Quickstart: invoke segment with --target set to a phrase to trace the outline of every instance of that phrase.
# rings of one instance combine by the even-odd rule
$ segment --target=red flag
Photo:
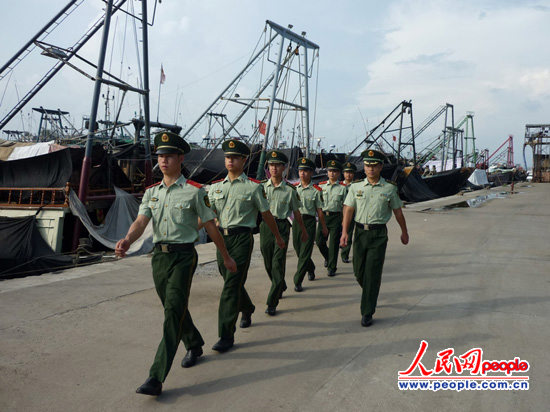
[[[263,121],[259,120],[259,133],[264,135],[264,136],[266,135],[266,131],[267,125]]]
[[[160,84],[164,84],[166,78],[163,68],[162,63],[161,65],[160,80]]]

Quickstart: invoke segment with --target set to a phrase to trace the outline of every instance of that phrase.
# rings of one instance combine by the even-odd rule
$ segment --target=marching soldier
[[[245,329],[251,325],[251,316],[255,308],[244,286],[246,280],[254,242],[251,230],[256,227],[256,219],[259,211],[265,223],[273,233],[278,248],[285,249],[286,245],[278,230],[277,224],[270,211],[269,204],[262,186],[259,181],[247,177],[243,172],[247,158],[250,154],[250,149],[243,142],[236,140],[226,140],[222,145],[225,155],[225,166],[228,171],[226,178],[213,183],[209,191],[209,196],[212,207],[217,214],[218,223],[229,252],[236,262],[237,270],[234,274],[224,267],[221,253],[217,255],[219,271],[224,280],[224,286],[221,294],[219,308],[219,341],[211,348],[219,352],[224,352],[230,349],[234,343],[235,326],[239,312],[242,312],[240,327]]]
[[[329,231],[329,237],[323,237],[321,224],[319,224],[316,241],[319,249],[325,260],[325,267],[327,267],[329,277],[335,276],[337,265],[338,253],[341,233],[343,203],[347,193],[347,189],[346,185],[338,180],[342,169],[340,162],[332,160],[327,163],[327,169],[328,181],[321,182],[319,185],[322,190],[322,194],[324,201],[323,211],[325,216],[326,225]]]
[[[350,186],[353,182],[354,178],[357,168],[354,164],[348,161],[343,165],[344,184],[348,187],[348,191]],[[353,232],[354,228],[354,220],[352,220],[348,232],[348,242],[347,246],[343,247],[341,250],[341,256],[343,263],[349,263],[349,254],[351,249]]]
[[[329,233],[322,208],[323,204],[322,189],[317,185],[312,184],[311,179],[315,166],[314,162],[306,158],[302,158],[298,160],[298,166],[300,182],[296,184],[296,189],[301,200],[300,212],[308,237],[307,241],[303,241],[302,236],[304,228],[295,221],[293,224],[293,245],[298,257],[298,266],[294,276],[295,292],[303,292],[302,283],[306,273],[308,273],[308,279],[312,282],[315,278],[315,266],[311,258],[313,249],[316,231],[316,214],[318,215],[321,228],[322,228],[322,235],[326,238]]]
[[[192,278],[197,265],[197,254],[193,243],[198,240],[199,223],[204,226],[217,247],[226,269],[231,272],[238,270],[235,261],[230,257],[214,222],[215,215],[210,208],[208,197],[201,185],[185,178],[181,174],[181,165],[184,155],[190,151],[189,145],[179,136],[170,132],[156,134],[155,143],[159,166],[163,174],[162,181],[148,188],[145,192],[139,209],[138,216],[131,226],[125,238],[118,241],[114,252],[120,257],[124,257],[131,244],[142,235],[149,221],[152,220],[155,245],[152,260],[153,278],[156,290],[164,307],[164,320],[163,335],[147,380],[135,392],[155,396],[162,393],[162,385],[170,369],[180,341],[184,342],[187,352],[182,362],[182,367],[191,367],[202,354],[203,339],[194,324],[188,309],[188,303]]]
[[[380,176],[385,156],[382,152],[374,150],[365,150],[362,154],[366,176],[364,180],[352,184],[345,201],[344,216],[342,234],[340,243],[342,247],[347,246],[349,239],[348,228],[355,211],[355,234],[353,242],[353,269],[357,280],[362,288],[361,309],[362,320],[361,324],[366,327],[372,324],[381,282],[381,278],[387,243],[388,241],[386,224],[391,217],[392,210],[401,229],[401,241],[405,246],[409,240],[406,223],[402,210],[402,202],[399,197],[396,185],[387,181]]]
[[[290,233],[290,224],[287,218],[294,212],[294,225],[298,225],[302,232],[301,239],[304,243],[308,241],[308,236],[299,210],[300,206],[300,198],[294,186],[283,180],[283,173],[288,162],[287,156],[282,152],[274,150],[267,154],[267,162],[271,177],[263,183],[265,192],[270,205],[270,210],[276,222],[280,234],[287,245]],[[285,279],[286,257],[287,248],[279,249],[276,245],[275,235],[263,221],[260,225],[260,247],[267,273],[272,283],[268,296],[266,313],[271,316],[276,315],[276,308],[286,287]]]

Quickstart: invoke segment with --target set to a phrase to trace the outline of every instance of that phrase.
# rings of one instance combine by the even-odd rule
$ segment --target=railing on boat
[[[65,187],[59,188],[20,187],[0,187],[0,207],[24,208],[29,207],[69,207],[69,194],[71,186],[68,182]],[[87,201],[109,200],[114,200],[116,197],[112,189],[90,189]],[[144,192],[136,192],[136,187],[120,188],[136,197],[141,198]],[[71,188],[77,192],[78,188]]]
[[[60,208],[69,206],[69,197],[70,185],[68,182],[65,187],[57,188],[23,187],[0,187],[0,207],[58,207]]]

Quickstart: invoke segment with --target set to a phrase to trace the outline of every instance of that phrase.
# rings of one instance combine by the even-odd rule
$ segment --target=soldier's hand
[[[329,232],[328,228],[324,227],[326,228],[322,228],[322,234],[324,238],[328,238],[329,234]]]
[[[115,247],[115,255],[122,258],[126,256],[126,253],[130,246],[130,242],[125,239],[120,239],[117,243]]]
[[[309,237],[310,236],[306,233],[308,232],[302,231],[301,236],[301,240],[304,244],[305,243],[308,241]]]
[[[342,234],[341,236],[340,243],[340,247],[346,247],[348,242],[348,234]]]
[[[281,237],[280,237],[276,239],[277,244],[280,249],[285,249],[286,247],[286,245],[284,241]]]
[[[224,265],[226,268],[228,270],[233,273],[237,272],[237,266],[235,260],[229,256],[227,259],[224,259]]]
[[[409,241],[409,236],[407,232],[405,232],[401,234],[401,240],[402,244],[407,245]]]

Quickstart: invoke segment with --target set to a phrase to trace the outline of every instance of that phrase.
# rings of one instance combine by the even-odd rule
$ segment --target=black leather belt
[[[364,224],[356,222],[355,223],[356,227],[358,227],[364,230],[370,230],[386,228],[386,224]]]
[[[194,243],[181,243],[177,244],[169,243],[156,243],[155,245],[155,249],[165,253],[184,251],[189,251],[194,249]]]
[[[334,215],[340,215],[343,213],[339,211],[338,212],[334,212],[326,211],[325,212],[324,211],[325,215],[329,216]]]
[[[289,223],[287,219],[283,219],[275,218],[276,222],[281,222],[279,223],[285,222]]]
[[[303,221],[304,220],[316,219],[315,218],[315,216],[307,214],[302,214]]]
[[[219,227],[219,231],[225,236],[230,236],[239,234],[244,233],[249,233],[253,230],[249,227],[239,226],[238,227],[226,228]]]

